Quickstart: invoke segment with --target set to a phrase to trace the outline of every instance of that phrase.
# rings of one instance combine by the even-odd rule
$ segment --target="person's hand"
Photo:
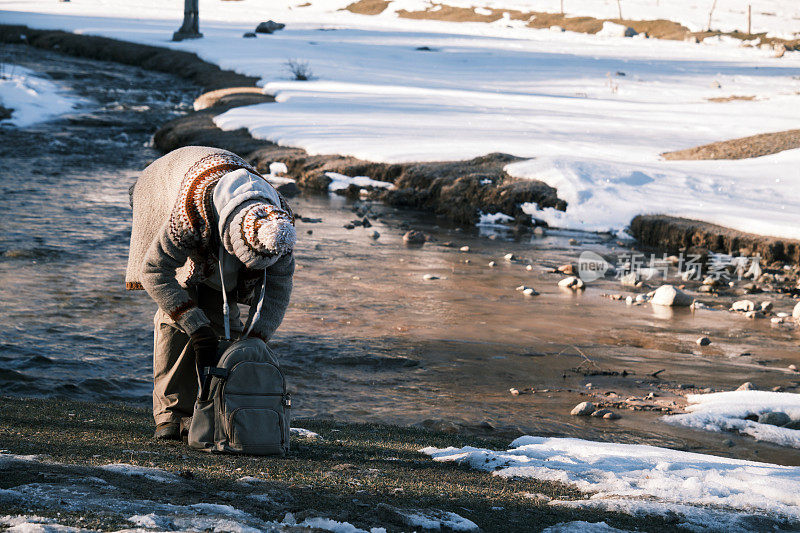
[[[197,365],[201,371],[208,366],[212,367],[217,365],[218,361],[218,357],[217,353],[218,347],[218,339],[211,326],[203,326],[190,335],[190,341],[196,357]]]

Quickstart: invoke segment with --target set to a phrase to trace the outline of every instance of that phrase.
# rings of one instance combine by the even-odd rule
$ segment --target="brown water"
[[[797,332],[717,311],[659,310],[648,305],[630,307],[602,296],[623,291],[614,280],[591,283],[584,292],[561,291],[551,267],[576,259],[584,249],[609,254],[629,252],[607,236],[552,231],[544,237],[519,237],[500,229],[456,230],[427,214],[401,212],[376,204],[364,206],[374,227],[347,230],[343,226],[356,218],[353,202],[338,197],[306,196],[291,201],[297,212],[320,223],[298,222],[297,270],[292,305],[272,344],[281,356],[295,394],[295,416],[331,416],[345,420],[427,425],[455,431],[508,435],[528,433],[648,443],[800,465],[799,452],[757,443],[747,438],[671,427],[657,420],[661,412],[621,410],[621,421],[575,418],[567,413],[579,400],[610,400],[610,390],[623,399],[656,390],[660,401],[681,404],[684,393],[705,388],[728,390],[750,380],[761,388],[796,387],[798,376],[785,370],[788,363],[800,363]],[[125,292],[123,280],[130,226],[127,190],[139,170],[159,155],[146,146],[152,131],[172,114],[186,110],[198,91],[173,78],[118,65],[79,60],[33,50],[6,47],[19,63],[49,74],[88,101],[75,115],[22,131],[0,127],[3,157],[0,173],[0,384],[5,394],[64,397],[149,403],[153,304],[144,292]],[[403,224],[428,233],[432,241],[417,249],[402,245]],[[514,290],[520,284],[534,287],[542,294],[529,298]],[[793,300],[772,296],[778,311],[791,309]],[[536,394],[510,395],[510,387],[537,389]],[[714,342],[702,349],[693,341],[704,334]],[[518,254],[519,262],[504,261],[505,253]],[[731,449],[720,442],[729,436],[736,443]],[[437,275],[439,280],[423,280],[425,274]]]

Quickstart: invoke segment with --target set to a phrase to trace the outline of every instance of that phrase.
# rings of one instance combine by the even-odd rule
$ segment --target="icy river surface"
[[[747,438],[672,427],[657,421],[669,409],[680,409],[685,391],[729,390],[748,380],[766,389],[779,386],[796,391],[797,378],[784,370],[791,363],[799,363],[796,331],[716,311],[673,311],[609,300],[604,293],[627,293],[613,280],[592,283],[582,292],[559,290],[553,267],[576,259],[583,249],[606,254],[631,253],[609,236],[558,232],[520,237],[497,228],[456,229],[429,215],[397,211],[381,205],[368,206],[372,228],[344,228],[357,217],[352,201],[336,196],[306,195],[290,201],[305,221],[298,221],[297,271],[291,307],[273,343],[290,378],[296,418],[329,416],[344,420],[420,425],[457,432],[552,435],[646,443],[800,465],[796,451],[758,443]],[[73,114],[25,129],[0,128],[3,163],[0,167],[0,390],[4,395],[62,397],[98,401],[150,402],[153,303],[144,292],[125,292],[124,281],[131,217],[127,191],[141,169],[160,155],[148,145],[153,131],[172,116],[189,111],[198,89],[175,78],[125,66],[6,46],[0,50],[9,59],[51,78],[85,102]],[[650,391],[665,399],[656,410],[619,409],[622,418],[616,421],[568,416],[577,402],[643,397]],[[406,228],[420,229],[432,237],[424,247],[410,248],[402,244]],[[789,311],[794,302],[774,297],[776,309]],[[530,297],[514,289],[524,284],[541,293]],[[701,348],[694,341],[702,335],[712,338],[712,345]],[[519,261],[503,260],[507,253],[517,254]],[[510,388],[535,393],[511,395]],[[735,447],[719,443],[730,436]]]

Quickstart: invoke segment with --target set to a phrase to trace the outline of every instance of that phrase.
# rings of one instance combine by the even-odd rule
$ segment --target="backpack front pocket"
[[[228,419],[228,431],[231,447],[246,453],[262,454],[283,453],[285,449],[285,444],[284,424],[281,416],[276,410],[256,407],[241,407],[233,410]]]

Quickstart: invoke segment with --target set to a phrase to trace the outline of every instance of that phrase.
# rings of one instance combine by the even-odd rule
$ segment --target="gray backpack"
[[[239,453],[257,455],[283,455],[289,451],[289,430],[291,399],[287,392],[285,378],[274,354],[261,339],[248,336],[263,304],[266,282],[266,272],[260,300],[242,337],[228,346],[221,356],[217,366],[206,369],[210,380],[202,386],[206,393],[198,397],[189,427],[188,442],[190,447],[211,452]],[[229,338],[228,305],[224,295],[225,335]]]

